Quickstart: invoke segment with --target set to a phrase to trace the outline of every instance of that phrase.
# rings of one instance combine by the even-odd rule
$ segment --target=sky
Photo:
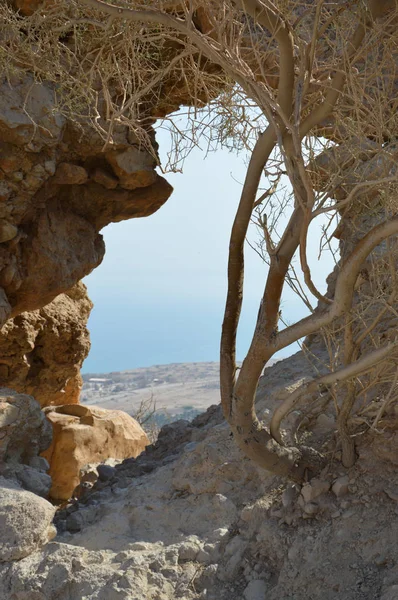
[[[187,362],[218,361],[220,336],[226,292],[226,279],[229,236],[245,173],[245,165],[242,158],[225,150],[220,150],[205,157],[205,152],[196,148],[186,160],[183,173],[165,175],[175,191],[161,209],[152,216],[109,225],[102,231],[106,245],[106,254],[102,264],[84,280],[94,306],[88,325],[91,335],[92,348],[81,370],[86,373],[102,373],[168,363]],[[243,359],[251,339],[263,290],[267,268],[255,252],[247,245],[245,257],[246,268],[244,302],[238,336],[237,359]],[[325,290],[325,276],[333,267],[332,258],[326,256],[318,263],[318,241],[316,235],[309,235],[308,254],[314,278],[321,291]],[[291,291],[284,293],[282,307],[284,318],[293,321],[306,315],[305,308]],[[166,131],[159,131],[157,138],[162,152],[170,146],[170,138]],[[298,350],[297,345],[280,352],[279,356],[286,356]],[[253,227],[252,240],[257,238]]]

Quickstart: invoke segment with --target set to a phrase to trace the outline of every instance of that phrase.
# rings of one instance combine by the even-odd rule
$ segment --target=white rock
[[[250,582],[247,586],[244,591],[244,596],[245,600],[266,600],[267,585],[265,581],[256,579]]]
[[[42,498],[30,492],[24,490],[16,483],[0,477],[0,562],[21,559],[42,547],[55,536],[56,532],[52,522],[55,511],[55,507]]]
[[[179,551],[179,559],[183,561],[185,560],[190,561],[194,561],[196,558],[200,549],[200,547],[198,544],[190,542],[185,542],[180,546]]]

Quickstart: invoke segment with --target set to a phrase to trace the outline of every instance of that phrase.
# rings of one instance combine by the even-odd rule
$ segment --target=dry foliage
[[[307,468],[318,468],[324,460],[311,448],[286,446],[280,432],[282,419],[314,393],[323,397],[325,389],[335,404],[345,466],[350,466],[355,459],[353,432],[359,427],[377,428],[397,398],[396,279],[398,218],[397,213],[397,9],[395,0],[367,0],[327,2],[323,0],[230,0],[120,1],[116,5],[102,0],[55,0],[25,19],[1,2],[0,65],[9,80],[26,70],[37,80],[51,81],[59,99],[59,109],[77,122],[90,121],[109,145],[118,126],[126,126],[156,155],[150,128],[156,117],[163,116],[173,134],[174,145],[168,168],[177,169],[189,149],[204,137],[211,147],[221,145],[249,155],[247,173],[231,235],[228,272],[228,291],[221,343],[221,394],[224,413],[242,450],[257,463],[274,472],[300,480]],[[264,367],[274,354],[292,343],[317,333],[323,336],[330,356],[320,375],[295,392],[274,412],[269,432],[256,416],[254,402],[257,384]],[[254,219],[263,236],[259,251],[270,265],[252,343],[238,372],[235,357],[236,335],[243,295],[244,245],[249,225]],[[307,246],[309,225],[327,214],[329,224],[321,235],[320,248],[327,251],[333,234],[340,239],[340,262],[325,296],[315,286],[308,263]],[[308,307],[309,316],[287,327],[280,320],[280,300],[285,283],[291,284]],[[183,131],[170,113],[182,104],[189,106],[189,128]],[[293,269],[295,257],[300,266]]]

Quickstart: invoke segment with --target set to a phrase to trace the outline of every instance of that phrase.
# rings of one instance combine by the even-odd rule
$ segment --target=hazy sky
[[[229,236],[245,171],[243,160],[225,151],[210,154],[205,160],[203,151],[195,150],[186,161],[183,174],[169,174],[166,179],[174,186],[174,193],[162,208],[152,216],[111,225],[103,230],[106,246],[106,253],[103,263],[85,280],[94,308],[89,322],[92,344],[91,351],[83,366],[83,372],[105,372],[175,362],[218,361],[219,342],[226,290],[226,271]],[[247,246],[246,260],[245,298],[238,339],[238,356],[242,359],[249,344],[258,312],[259,300],[262,296],[266,267],[252,249]],[[309,256],[320,288],[324,290],[324,276],[331,271],[332,261],[323,259],[321,264],[317,264],[317,243],[314,236],[310,236]],[[302,303],[287,291],[283,305],[283,315],[292,321],[305,314]],[[169,146],[169,136],[161,131],[157,136],[162,151]],[[298,347],[280,353],[285,356]]]

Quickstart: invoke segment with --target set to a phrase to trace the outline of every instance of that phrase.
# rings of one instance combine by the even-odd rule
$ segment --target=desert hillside
[[[102,408],[122,410],[132,415],[137,414],[141,404],[152,399],[157,411],[157,422],[160,424],[180,418],[190,419],[211,406],[220,402],[219,379],[219,362],[195,362],[193,363],[176,363],[146,367],[117,372],[83,374],[83,385],[81,399],[82,404],[95,405]],[[270,361],[271,365],[276,361]]]
[[[88,405],[94,405],[104,408],[122,410],[132,415],[136,414],[143,402],[148,402],[152,398],[160,420],[169,418],[173,420],[178,416],[182,418],[192,418],[202,411],[207,409],[210,405],[219,403],[219,364],[215,362],[205,362],[201,363],[177,363],[165,365],[157,365],[118,372],[84,374],[81,402]]]

